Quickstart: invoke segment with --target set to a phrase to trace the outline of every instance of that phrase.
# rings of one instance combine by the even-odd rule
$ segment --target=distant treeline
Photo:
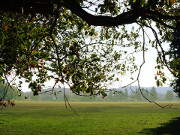
[[[128,88],[121,90],[120,89],[116,90],[109,90],[107,93],[107,95],[104,99],[101,95],[93,96],[81,96],[73,94],[69,89],[65,89],[65,94],[69,101],[78,102],[138,102],[147,101],[144,97],[152,101],[180,101],[180,100],[172,90],[166,90],[166,93],[158,93],[155,87],[149,88],[143,88],[142,87],[141,92],[137,87],[131,88],[128,87]],[[7,87],[5,83],[0,82],[0,98],[4,97],[4,100],[21,100],[40,101],[64,101],[64,90],[59,88],[55,88],[53,92],[46,92],[50,90],[51,89],[46,89],[41,92],[44,94],[40,94],[37,96],[33,96],[33,93],[31,92],[25,92],[19,93],[19,91],[17,90],[13,91],[12,89],[4,89]],[[166,88],[165,86],[164,90]],[[162,90],[163,92],[163,87]],[[5,93],[5,98],[4,96]]]
[[[153,87],[150,89],[142,88],[142,90],[137,89],[133,91],[127,89],[123,90],[109,90],[107,93],[107,95],[104,99],[101,95],[95,96],[81,96],[73,94],[69,89],[66,89],[66,97],[72,102],[140,102],[144,101],[143,102],[147,101],[144,97],[152,101],[180,101],[180,100],[172,90],[167,90],[165,94],[159,93],[157,92],[155,87]],[[23,94],[26,98],[26,100],[46,101],[64,101],[64,93],[62,89],[56,89],[55,88],[54,93],[44,93],[37,96],[33,96],[32,92],[27,92]],[[46,91],[48,91],[47,89]]]

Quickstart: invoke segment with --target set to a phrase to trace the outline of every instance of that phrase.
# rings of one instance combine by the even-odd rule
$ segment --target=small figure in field
[[[7,107],[7,102],[2,101],[2,98],[0,98],[0,106],[5,107]]]
[[[7,107],[7,102],[2,102],[1,100],[0,105],[1,106],[2,104],[2,107]]]
[[[14,99],[13,101],[9,100],[7,101],[9,102],[2,101],[2,98],[0,98],[0,106],[5,107],[7,107],[7,102],[9,106],[10,104],[12,107],[15,106]]]
[[[13,101],[9,100],[8,99],[8,104],[12,106],[12,107],[15,106],[14,99]]]

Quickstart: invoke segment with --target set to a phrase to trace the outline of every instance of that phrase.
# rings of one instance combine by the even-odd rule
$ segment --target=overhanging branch
[[[124,12],[114,17],[110,16],[106,16],[94,15],[85,11],[77,1],[78,0],[1,0],[0,3],[0,11],[7,11],[14,12],[27,15],[29,14],[33,14],[38,13],[43,15],[47,15],[48,14],[53,15],[55,14],[56,6],[64,7],[70,10],[74,14],[81,18],[85,21],[90,25],[99,26],[116,26],[126,24],[131,24],[135,22],[136,22],[139,17],[145,17],[146,19],[153,19],[154,20],[153,21],[157,21],[157,19],[173,20],[179,20],[180,16],[166,15],[163,14],[157,11],[147,10],[142,8],[138,8],[130,10],[126,12]],[[156,18],[156,20],[155,20],[153,18]],[[153,15],[154,17],[152,18]]]

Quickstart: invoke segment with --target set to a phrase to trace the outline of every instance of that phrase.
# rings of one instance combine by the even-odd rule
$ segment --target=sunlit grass
[[[130,134],[128,135],[140,134],[145,129],[151,128],[155,128],[160,127],[162,123],[166,123],[176,117],[180,117],[180,103],[173,103],[172,109],[163,109],[153,104],[147,103],[84,103],[71,103],[71,106],[76,110],[79,115],[77,116],[69,107],[66,109],[64,102],[16,102],[16,107],[8,107],[0,110],[0,132],[4,135],[36,135],[40,134],[61,135],[80,135],[78,134],[87,135],[102,135],[106,134],[113,135],[123,135]],[[167,103],[161,103],[162,105],[169,104]]]

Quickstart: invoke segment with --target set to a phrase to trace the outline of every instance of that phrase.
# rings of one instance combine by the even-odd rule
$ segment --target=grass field
[[[147,103],[82,103],[70,103],[78,113],[78,116],[69,108],[66,109],[63,102],[16,102],[16,107],[11,107],[3,108],[0,112],[0,134],[3,135],[130,135],[143,134],[166,135],[164,134],[173,135],[180,135],[180,103],[170,103],[173,104],[172,109],[163,109],[153,104]],[[167,103],[160,103],[163,104],[169,104]]]

